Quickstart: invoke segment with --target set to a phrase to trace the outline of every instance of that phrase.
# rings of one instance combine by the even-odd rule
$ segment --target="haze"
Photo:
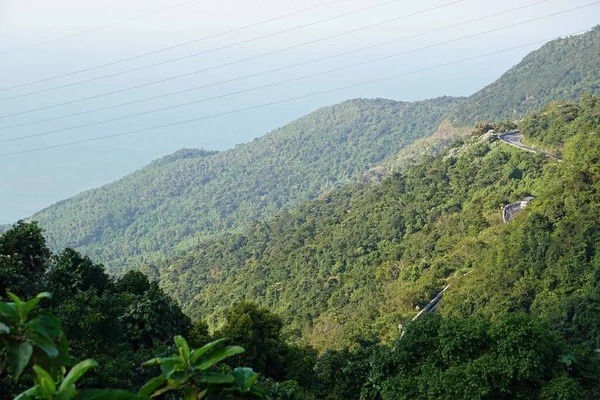
[[[378,97],[411,101],[446,95],[467,96],[494,80],[539,44],[498,55],[383,82],[246,112],[159,130],[84,144],[0,158],[0,223],[13,222],[57,201],[117,179],[152,160],[184,147],[224,150],[262,135],[273,129],[323,106],[358,97]],[[224,0],[219,2],[198,1],[126,23],[26,50],[0,56],[0,89],[113,61],[218,33],[323,3],[328,1]],[[595,6],[474,38],[331,74],[137,118],[20,141],[1,144],[1,153],[30,149],[163,124],[261,104],[474,56],[529,42],[550,39],[594,26],[599,21],[600,7]],[[0,119],[1,127],[88,110],[251,74],[422,32],[520,6],[538,2],[466,0],[453,6],[312,45],[201,74],[111,96],[20,116]],[[403,0],[368,11],[287,33],[153,68],[45,93],[0,102],[0,115],[11,114],[169,77],[302,43],[450,2],[441,0],[418,2]],[[78,125],[250,88],[429,45],[590,3],[578,0],[553,0],[520,11],[378,48],[186,94],[62,120],[24,127],[0,130],[0,140]],[[164,8],[182,1],[136,0],[56,0],[50,3],[40,0],[1,0],[0,5],[0,54]],[[223,46],[338,15],[386,1],[364,0],[344,0],[319,9],[129,62],[27,87],[0,92],[0,99],[112,73]]]

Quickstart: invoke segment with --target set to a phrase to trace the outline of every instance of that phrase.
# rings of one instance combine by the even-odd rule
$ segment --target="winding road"
[[[521,141],[523,138],[523,134],[519,131],[510,132],[504,133],[498,135],[499,139],[507,144],[529,152],[536,153],[540,153],[544,154],[548,157],[562,162],[562,159],[555,155],[546,151],[525,145]]]

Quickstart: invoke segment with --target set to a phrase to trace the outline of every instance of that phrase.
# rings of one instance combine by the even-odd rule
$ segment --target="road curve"
[[[521,141],[523,138],[523,134],[519,131],[512,132],[508,132],[500,134],[498,136],[500,140],[507,144],[529,152],[536,153],[540,153],[544,154],[548,157],[562,162],[562,159],[555,155],[546,151],[525,145]]]

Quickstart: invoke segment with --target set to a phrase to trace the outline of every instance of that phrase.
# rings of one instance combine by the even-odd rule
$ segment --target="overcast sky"
[[[134,60],[17,89],[0,91],[0,140],[65,128],[247,89],[376,58],[409,51],[594,2],[590,0],[550,0],[523,10],[351,54],[167,98],[24,127],[7,129],[3,127],[104,107],[257,73],[441,28],[536,2],[541,0],[465,0],[444,8],[298,48],[131,91],[9,118],[1,116],[61,103],[217,66],[322,38],[453,2],[453,0],[396,1],[382,0],[340,0],[329,5],[264,24]],[[379,97],[411,101],[446,95],[467,96],[490,83],[538,45],[470,62],[284,104],[158,130],[68,147],[0,158],[0,223],[13,222],[59,200],[119,178],[154,159],[185,147],[223,150],[248,141],[320,107],[357,97]],[[0,85],[0,89],[92,67],[202,38],[331,1],[327,0],[225,0],[215,1],[199,0],[135,20],[17,52],[15,50],[128,19],[184,2],[179,0],[0,0]],[[333,73],[153,114],[46,136],[0,144],[0,153],[36,148],[166,124],[293,97],[409,71],[591,28],[600,21],[600,6],[595,6],[469,39]],[[3,99],[111,74],[225,46],[230,47],[139,71],[9,100]],[[381,7],[243,44],[234,44],[384,3]]]

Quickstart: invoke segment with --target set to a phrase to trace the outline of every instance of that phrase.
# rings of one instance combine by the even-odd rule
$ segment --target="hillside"
[[[209,398],[251,397],[298,400],[490,399],[596,399],[600,393],[600,163],[600,99],[587,95],[577,104],[555,103],[520,122],[528,140],[553,143],[562,152],[564,163],[506,145],[484,129],[476,129],[470,138],[441,155],[405,169],[375,185],[355,184],[308,202],[298,209],[258,223],[242,234],[226,234],[162,268],[164,287],[184,300],[191,320],[158,285],[136,270],[116,279],[106,274],[103,266],[69,248],[52,255],[36,222],[20,222],[0,237],[0,368],[0,398],[58,398],[76,394],[76,398],[149,399],[158,396],[195,398],[210,391]],[[501,223],[500,206],[529,194],[536,198],[508,224]],[[446,292],[434,313],[424,313],[416,322],[410,319],[445,287]],[[189,152],[188,156],[207,157],[212,155]],[[273,310],[244,299],[272,305]],[[214,325],[210,330],[200,316]]]
[[[251,142],[221,153],[193,150],[184,150],[156,161],[144,168],[118,181],[59,203],[32,216],[45,228],[57,248],[72,246],[114,267],[137,262],[155,262],[166,254],[187,249],[201,239],[242,226],[247,223],[298,205],[346,183],[419,138],[430,135],[462,100],[449,98],[441,98],[422,102],[406,103],[383,100],[353,100],[331,107],[324,108]]]
[[[551,101],[577,101],[586,93],[600,96],[600,83],[598,75],[600,70],[600,25],[590,32],[580,35],[554,40],[528,55],[518,64],[493,83],[471,96],[460,108],[453,122],[458,125],[469,123],[474,120],[496,120],[500,119],[513,120],[521,118],[526,114],[541,108]]]
[[[307,203],[298,209],[254,225],[242,234],[231,234],[203,244],[199,249],[171,262],[161,269],[162,287],[178,300],[188,314],[205,320],[214,328],[221,324],[228,306],[242,300],[251,300],[274,310],[284,317],[288,334],[321,350],[351,346],[360,341],[392,340],[398,333],[398,323],[406,324],[416,313],[415,306],[423,307],[450,282],[456,287],[442,306],[443,314],[467,316],[479,313],[493,317],[507,311],[532,313],[547,321],[573,341],[600,341],[597,306],[600,238],[600,117],[600,100],[588,98],[580,106],[570,105],[577,110],[571,122],[556,117],[551,124],[576,133],[566,142],[564,164],[508,146],[489,134],[469,139],[465,144],[386,179],[379,185],[359,185],[349,186]],[[509,225],[502,223],[501,207],[529,195],[537,196],[533,203]]]
[[[494,83],[467,99],[442,98],[412,103],[397,102],[389,100],[353,100],[322,109],[254,141],[220,153],[191,150],[184,150],[159,160],[119,181],[84,193],[54,205],[32,216],[46,229],[56,248],[74,247],[107,264],[113,272],[128,266],[157,262],[194,247],[203,240],[236,230],[283,210],[290,210],[308,200],[316,198],[349,182],[378,180],[398,168],[413,164],[424,156],[437,154],[465,132],[460,127],[470,127],[478,120],[515,119],[551,100],[570,100],[585,92],[597,93],[600,86],[600,28],[583,35],[554,41],[533,52]],[[452,135],[431,136],[444,130],[449,125]]]

